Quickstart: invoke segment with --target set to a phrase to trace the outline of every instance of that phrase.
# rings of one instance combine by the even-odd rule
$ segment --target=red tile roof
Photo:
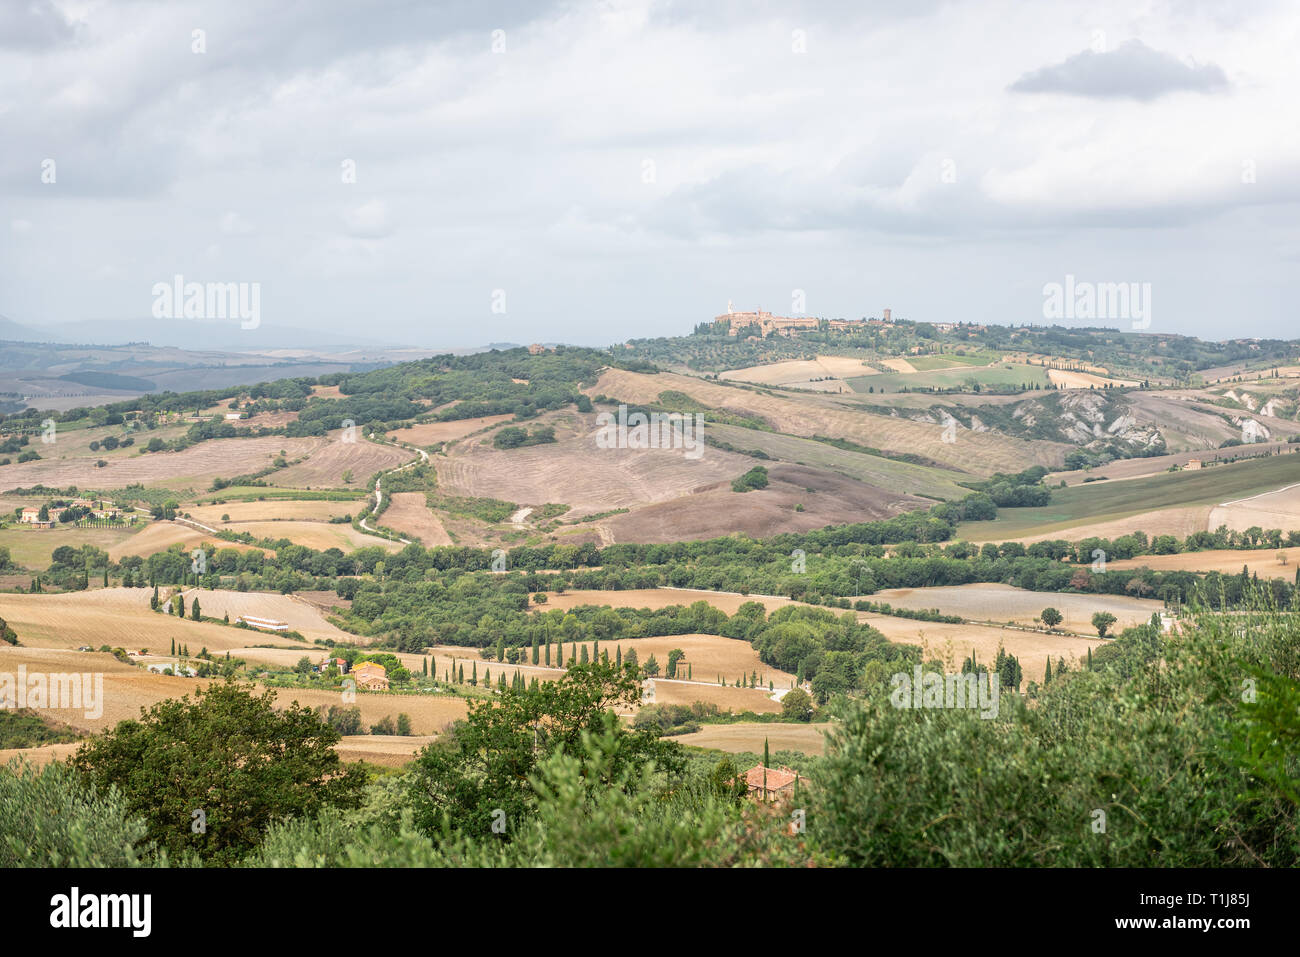
[[[785,767],[777,768],[766,768],[760,764],[745,773],[746,780],[749,787],[753,789],[763,789],[765,782],[764,774],[766,777],[766,787],[768,791],[780,790],[793,784],[799,775],[791,769]]]

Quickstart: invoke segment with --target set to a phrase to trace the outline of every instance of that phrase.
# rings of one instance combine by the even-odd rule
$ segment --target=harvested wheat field
[[[442,733],[453,723],[464,718],[468,712],[466,699],[446,695],[404,694],[355,692],[355,701],[344,703],[340,691],[323,688],[275,688],[277,704],[282,706],[294,701],[311,708],[350,707],[356,706],[360,709],[363,726],[368,729],[384,717],[390,717],[395,723],[400,712],[409,715],[413,735],[434,735]]]
[[[145,556],[164,551],[174,545],[180,545],[187,550],[204,545],[214,546],[218,548],[234,548],[242,551],[257,550],[270,554],[265,550],[247,544],[223,541],[211,534],[192,527],[171,522],[159,521],[146,524],[140,531],[108,548],[109,557],[114,561],[119,561],[123,556],[134,555]]]
[[[770,695],[766,688],[756,689],[725,687],[696,680],[691,682],[655,679],[654,685],[655,693],[653,701],[645,703],[683,705],[688,706],[698,701],[707,704],[714,704],[722,711],[742,712],[749,711],[757,714],[781,712],[781,704]]]
[[[426,447],[439,442],[449,442],[491,426],[515,418],[510,414],[501,414],[467,419],[463,419],[441,422],[418,423],[412,426],[389,433],[388,437],[393,440]]]
[[[1274,491],[1223,503],[1213,509],[1209,516],[1209,529],[1215,529],[1225,524],[1230,530],[1243,531],[1255,526],[1265,529],[1279,529],[1285,531],[1300,530],[1300,484],[1295,484]],[[1300,464],[1295,471],[1300,475]]]
[[[749,382],[757,384],[794,386],[802,388],[836,391],[844,385],[843,378],[878,374],[878,370],[865,364],[864,360],[839,356],[819,356],[811,360],[789,360],[722,372],[719,377],[724,380]]]
[[[1031,591],[997,583],[978,583],[969,585],[882,590],[869,597],[874,601],[912,610],[938,609],[942,613],[979,621],[1012,622],[1018,624],[1032,624],[1044,608],[1053,607],[1062,613],[1064,621],[1057,627],[1065,631],[1094,632],[1090,620],[1093,613],[1107,610],[1118,618],[1117,628],[1145,623],[1164,607],[1161,601],[1112,595]]]
[[[58,649],[24,647],[10,648],[0,646],[0,671],[15,673],[19,666],[25,666],[28,673],[86,673],[103,676],[103,700],[88,708],[84,699],[78,709],[48,708],[50,716],[78,730],[99,731],[112,727],[122,720],[139,718],[140,707],[148,707],[162,700],[194,693],[197,688],[206,686],[209,681],[155,674],[133,665],[120,662],[107,653],[70,651]]]
[[[938,425],[844,408],[828,395],[776,396],[670,373],[652,375],[608,369],[588,392],[592,395],[604,394],[623,401],[647,404],[657,402],[660,392],[678,390],[705,406],[742,415],[761,418],[778,431],[797,436],[823,435],[843,438],[865,446],[893,452],[918,454],[959,471],[986,476],[996,471],[1017,472],[1033,464],[1059,469],[1070,446],[1041,440],[1023,440],[990,432],[976,432],[958,427],[955,442],[943,441],[944,430]],[[708,450],[705,460],[718,453]]]
[[[23,647],[15,648],[0,647],[0,671],[15,672],[20,665],[25,665],[28,673],[38,672],[87,673],[103,675],[103,705],[88,715],[84,706],[76,709],[49,709],[52,716],[74,728],[89,731],[99,731],[113,726],[122,720],[138,718],[141,710],[165,699],[182,697],[212,683],[209,679],[193,679],[152,673],[134,665],[123,663],[106,653],[82,652]],[[440,733],[449,724],[465,716],[467,709],[463,699],[448,696],[357,693],[355,702],[344,703],[339,691],[330,689],[276,688],[276,706],[283,707],[295,701],[307,707],[356,706],[360,708],[363,724],[368,728],[387,715],[395,721],[399,712],[410,715],[413,733],[424,735]]]
[[[932,501],[880,488],[831,471],[804,466],[769,463],[770,484],[766,489],[738,494],[725,482],[667,502],[660,502],[600,521],[610,542],[660,543],[721,537],[739,533],[758,539],[785,533],[795,533],[855,522],[885,519],[907,511],[928,507]]]
[[[916,373],[918,370],[906,359],[900,357],[881,360],[882,364],[898,373]]]
[[[232,526],[230,530],[253,535],[257,538],[273,541],[284,539],[309,548],[320,550],[336,547],[346,552],[365,547],[378,547],[395,552],[403,547],[400,543],[365,533],[348,524],[335,524],[311,521],[267,521],[263,522],[247,522]]]
[[[1048,369],[1048,376],[1053,386],[1062,386],[1067,389],[1079,389],[1104,388],[1112,383],[1121,386],[1136,386],[1141,384],[1133,380],[1113,379],[1087,372],[1053,369]]]
[[[1300,558],[1300,548],[1282,549],[1236,550],[1231,549],[1196,551],[1167,555],[1151,555],[1117,561],[1107,561],[1107,570],[1126,570],[1146,567],[1158,571],[1218,572],[1227,575],[1239,575],[1244,565],[1251,576],[1294,580]],[[1279,552],[1287,557],[1285,564],[1278,561]]]
[[[678,664],[677,677],[685,680],[689,674],[694,682],[715,683],[719,675],[730,684],[741,678],[748,678],[752,672],[757,672],[765,689],[770,678],[777,690],[794,686],[795,677],[761,662],[757,653],[747,641],[701,634],[626,639],[598,643],[602,655],[607,652],[611,661],[618,659],[616,652],[620,647],[624,655],[635,649],[640,664],[644,665],[652,655],[657,659],[662,676],[667,665],[668,653],[673,649],[680,649],[687,655]],[[590,656],[593,652],[592,642],[565,642],[563,648],[565,663],[572,659],[575,645],[580,656],[584,646]]]
[[[85,645],[97,648],[105,644],[131,651],[147,650],[153,654],[169,655],[172,640],[188,644],[193,654],[206,647],[215,654],[250,644],[252,631],[216,623],[184,620],[149,610],[151,589],[108,588],[61,594],[0,594],[0,615],[15,629],[23,645],[57,649],[73,649]],[[285,645],[301,644],[306,654],[317,651],[312,644],[269,635],[267,639]],[[202,592],[201,607],[209,594],[221,594]],[[281,607],[268,601],[267,609]],[[286,596],[266,595],[267,600]],[[164,599],[170,591],[161,588]]]
[[[830,727],[830,723],[742,723],[703,726],[699,732],[671,737],[670,739],[689,746],[732,753],[749,753],[761,755],[766,741],[772,752],[787,750],[813,755],[825,754],[824,734]]]
[[[18,759],[26,762],[35,767],[39,768],[53,761],[64,761],[71,757],[80,746],[80,743],[59,743],[24,749],[0,749],[0,767],[7,766],[11,760]]]
[[[923,647],[925,660],[940,660],[948,673],[960,672],[962,660],[974,652],[979,663],[993,665],[999,647],[1016,656],[1021,664],[1024,681],[1042,681],[1047,660],[1051,658],[1055,670],[1057,658],[1077,662],[1085,659],[1088,648],[1095,648],[1105,643],[1100,639],[980,625],[934,623],[863,613],[857,619],[876,628],[892,642]]]
[[[572,507],[568,517],[671,500],[709,486],[732,480],[752,467],[752,458],[708,448],[699,459],[688,459],[683,449],[599,448],[594,414],[571,416],[569,426],[557,428],[557,442],[507,450],[494,449],[487,441],[459,445],[437,464],[439,485],[448,493],[461,496],[489,497],[522,504],[564,503]]]
[[[391,502],[378,520],[380,524],[421,541],[425,547],[440,545],[452,545],[453,541],[439,519],[429,507],[424,492],[399,492],[391,494]]]
[[[701,680],[698,667],[695,680],[655,678],[656,696],[653,703],[691,704],[698,701],[717,705],[720,710],[751,711],[758,713],[780,711],[780,703],[771,698],[766,687],[753,689],[721,686],[715,681]],[[503,672],[509,682],[518,671],[525,680],[554,681],[563,676],[564,669],[544,665],[516,664],[482,659],[476,648],[440,646],[431,649],[440,681],[454,663],[458,669],[463,665],[466,682],[476,673],[481,687],[489,677],[494,688]],[[611,651],[611,660],[615,660],[614,645],[621,645],[625,651],[636,647],[640,663],[644,664],[648,657],[646,642],[661,643],[665,649],[679,647],[691,654],[686,645],[664,639],[626,639],[620,642],[602,643],[601,651]],[[747,642],[733,642],[756,660],[757,656]],[[757,670],[767,678],[782,673],[760,665]],[[734,641],[713,636],[693,636],[713,642]],[[564,646],[565,666],[571,659],[571,643]],[[662,668],[666,663],[666,650],[655,655]],[[411,665],[404,656],[399,656],[410,670]],[[417,656],[415,668],[420,668]],[[737,672],[732,679],[742,676]]]
[[[327,522],[332,518],[358,514],[368,502],[364,497],[351,501],[305,500],[277,500],[236,502],[188,507],[184,510],[196,521],[214,527],[232,526],[247,522],[291,520]],[[223,521],[222,515],[230,516],[228,521]]]
[[[344,430],[337,430],[321,441],[320,447],[304,461],[274,473],[269,480],[279,487],[298,488],[345,487],[345,473],[351,472],[352,483],[363,488],[374,473],[395,467],[416,457],[415,453],[407,449],[377,444],[366,440],[358,435],[356,441],[342,441]]]
[[[365,639],[340,629],[328,621],[318,607],[294,596],[272,593],[188,588],[182,592],[188,609],[197,596],[204,616],[221,617],[228,614],[233,624],[239,616],[249,615],[283,621],[310,641],[321,640],[350,643],[364,643]],[[285,639],[267,631],[268,638],[284,644],[297,644],[291,639]],[[245,643],[251,643],[249,633],[241,630]]]
[[[385,767],[401,767],[413,760],[417,752],[437,739],[434,735],[414,735],[408,736],[386,735],[347,735],[334,747],[343,762],[355,762],[360,761]]]
[[[282,450],[291,459],[311,454],[325,444],[321,438],[290,438],[281,436],[208,440],[179,452],[140,453],[109,460],[109,466],[96,468],[96,453],[64,458],[49,458],[5,467],[1,480],[6,488],[43,484],[52,487],[109,488],[141,483],[151,487],[207,487],[214,478],[253,473],[269,467]]]

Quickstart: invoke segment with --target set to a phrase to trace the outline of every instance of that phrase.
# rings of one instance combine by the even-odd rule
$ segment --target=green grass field
[[[76,548],[89,544],[108,550],[147,526],[148,522],[139,522],[135,527],[103,529],[57,526],[52,529],[37,529],[29,526],[15,525],[0,529],[0,545],[9,549],[12,561],[16,564],[31,569],[44,569],[50,567],[52,551],[64,544]]]
[[[927,355],[912,357],[906,357],[911,365],[919,371],[929,371],[949,368],[955,365],[970,366],[987,366],[1001,359],[997,352],[979,350],[967,351],[964,355],[948,352],[935,355]]]
[[[982,387],[996,387],[1018,385],[1023,383],[1047,386],[1051,383],[1043,367],[1019,364],[999,365],[990,367],[965,367],[913,373],[892,373],[849,378],[847,382],[855,392],[864,393],[868,391],[894,393],[906,388],[916,389],[935,388],[945,389],[968,388],[971,382],[976,382]]]
[[[1186,506],[1212,505],[1276,489],[1300,481],[1300,460],[1294,453],[1250,460],[1196,471],[1170,472],[1139,479],[1088,483],[1064,489],[1052,488],[1052,504],[1038,508],[1002,509],[992,522],[965,523],[957,528],[958,536],[984,539],[1016,538],[1062,531],[1090,522],[1108,521],[1159,509]]]

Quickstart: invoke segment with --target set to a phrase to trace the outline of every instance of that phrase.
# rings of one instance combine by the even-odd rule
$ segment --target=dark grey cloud
[[[1061,93],[1094,98],[1127,98],[1149,101],[1168,93],[1180,91],[1211,93],[1226,89],[1229,84],[1222,68],[1212,63],[1189,65],[1171,54],[1152,49],[1137,39],[1131,39],[1113,50],[1104,52],[1085,51],[1070,57],[1061,63],[1027,73],[1010,86],[1011,91],[1027,93]]]

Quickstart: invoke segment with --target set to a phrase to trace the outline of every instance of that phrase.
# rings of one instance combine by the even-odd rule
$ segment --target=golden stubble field
[[[347,486],[345,478],[350,471],[353,484],[363,490],[374,473],[398,466],[416,457],[415,453],[407,449],[370,442],[363,437],[358,429],[355,441],[343,441],[345,430],[337,430],[329,434],[305,461],[273,473],[269,480],[278,487],[293,488],[338,488]]]
[[[1107,562],[1107,570],[1126,570],[1146,567],[1158,571],[1218,572],[1227,575],[1239,575],[1245,566],[1248,574],[1262,578],[1280,578],[1290,581],[1295,579],[1300,558],[1300,548],[1284,548],[1282,549],[1234,550],[1230,549],[1189,552],[1167,555],[1148,555],[1130,559]],[[1285,563],[1278,560],[1279,553],[1287,557]]]
[[[241,543],[223,541],[209,533],[186,525],[163,521],[147,522],[134,534],[110,546],[107,550],[111,560],[118,561],[125,556],[138,555],[143,557],[166,550],[174,545],[180,545],[187,551],[205,544],[220,548],[234,548],[241,551],[257,550],[267,554],[272,554],[267,550]]]
[[[96,453],[78,451],[65,457],[54,457],[60,453],[42,451],[43,459],[4,467],[0,472],[0,482],[4,488],[23,487],[41,484],[52,487],[107,488],[139,483],[149,486],[205,488],[216,478],[257,472],[269,466],[282,450],[288,460],[310,455],[327,444],[321,438],[290,438],[282,436],[267,437],[216,439],[203,442],[179,452],[133,453],[111,459]],[[100,457],[110,464],[98,469],[95,464]]]
[[[141,667],[119,661],[106,653],[0,646],[0,671],[16,675],[22,665],[29,676],[34,673],[86,673],[103,676],[103,707],[92,709],[101,713],[88,715],[85,707],[49,710],[52,717],[81,731],[98,732],[115,726],[119,721],[138,718],[142,707],[147,708],[163,700],[193,695],[197,689],[212,684],[212,679],[195,679],[151,673]],[[355,693],[355,701],[346,701],[341,692],[323,688],[280,688],[274,689],[277,707],[295,702],[306,707],[358,707],[367,729],[385,716],[395,720],[400,712],[409,715],[414,734],[426,735],[442,733],[449,724],[464,717],[467,711],[464,699],[447,696],[413,694]]]
[[[241,523],[290,520],[327,522],[332,518],[358,514],[368,501],[359,495],[356,500],[346,501],[312,500],[274,500],[241,502],[196,506],[188,506],[184,509],[194,520],[213,527],[237,526]],[[239,527],[233,527],[233,531],[240,531]],[[223,516],[228,516],[228,521],[223,521]]]
[[[684,745],[733,753],[751,753],[761,757],[766,742],[772,752],[787,750],[813,755],[825,754],[825,732],[831,727],[829,723],[741,723],[703,726],[700,731],[670,738]]]
[[[572,506],[568,518],[619,508],[632,508],[672,500],[721,483],[728,483],[752,467],[753,459],[709,447],[692,460],[683,449],[600,448],[595,413],[583,415],[575,414],[547,421],[557,427],[557,442],[507,450],[496,449],[486,440],[474,440],[456,445],[446,457],[435,457],[439,484],[444,491],[457,496],[490,497],[525,505],[560,503]]]
[[[399,492],[391,494],[391,502],[377,521],[382,525],[419,539],[425,547],[454,544],[437,515],[428,507],[424,492]]]
[[[966,585],[882,590],[871,596],[871,601],[914,610],[938,609],[942,613],[979,621],[1008,622],[1031,625],[1045,607],[1054,607],[1066,617],[1059,627],[1063,630],[1093,632],[1089,619],[1094,612],[1107,611],[1117,616],[1119,628],[1145,623],[1164,607],[1161,601],[1103,594],[1035,592],[997,583],[978,583]]]
[[[1280,529],[1285,532],[1300,529],[1300,483],[1270,492],[1222,503],[1210,512],[1208,523],[1211,530],[1225,524],[1230,530],[1241,531],[1257,526],[1266,529]],[[1300,477],[1300,464],[1296,469],[1296,474]]]
[[[412,426],[394,431],[388,434],[390,439],[418,446],[431,446],[439,442],[450,442],[490,426],[511,420],[515,417],[509,413],[443,422],[418,423]]]
[[[215,654],[262,642],[287,647],[302,647],[302,653],[323,655],[323,650],[306,641],[209,622],[183,620],[149,610],[150,588],[111,588],[60,594],[22,594],[0,593],[0,616],[11,624],[23,645],[70,650],[85,645],[98,648],[102,645],[165,655],[169,653],[172,641],[187,644],[193,655],[205,647]],[[285,620],[319,636],[364,643],[364,639],[345,633],[329,624],[316,606],[287,595],[196,590],[190,589],[188,595],[198,594],[204,615],[218,617],[230,607],[233,621],[237,611]],[[162,588],[159,596],[165,599],[173,590]]]

